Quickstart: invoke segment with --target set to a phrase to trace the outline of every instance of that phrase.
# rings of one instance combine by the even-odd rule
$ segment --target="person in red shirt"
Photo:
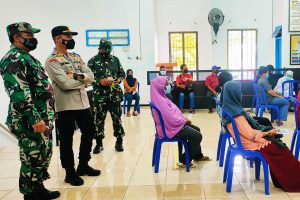
[[[188,95],[189,97],[189,105],[190,107],[189,112],[193,114],[195,113],[194,96],[193,88],[192,86],[193,82],[193,78],[191,74],[189,72],[188,74],[188,69],[186,65],[187,64],[182,64],[180,67],[182,74],[178,75],[176,79],[176,87],[179,94],[179,108],[183,111],[185,95]]]
[[[216,66],[212,66],[211,71],[212,69],[212,73],[207,77],[206,76],[205,85],[208,89],[207,93],[208,101],[208,106],[209,112],[210,114],[214,112],[213,108],[214,104],[214,101],[213,96],[214,98],[217,94],[216,89],[219,84],[218,76],[219,70],[221,67]]]

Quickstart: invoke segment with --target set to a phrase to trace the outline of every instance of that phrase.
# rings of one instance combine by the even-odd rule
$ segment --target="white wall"
[[[141,16],[142,60],[131,60],[127,58],[140,56],[139,21],[139,0],[88,0],[82,1],[66,0],[62,1],[56,0],[49,1],[43,0],[38,1],[32,0],[27,0],[25,4],[23,0],[7,1],[0,7],[1,18],[0,23],[0,53],[1,57],[8,49],[9,44],[5,28],[8,24],[20,21],[28,21],[34,26],[41,28],[42,32],[37,35],[39,46],[33,53],[40,61],[44,62],[47,56],[51,53],[53,46],[50,32],[55,25],[67,25],[72,29],[80,34],[75,37],[76,43],[75,52],[79,53],[86,62],[97,53],[97,48],[86,47],[85,40],[85,29],[93,29],[126,28],[130,29],[131,45],[128,52],[124,52],[122,47],[114,47],[114,54],[119,57],[121,62],[125,69],[132,68],[135,75],[141,83],[141,104],[147,103],[149,99],[149,88],[146,84],[148,70],[155,70],[155,63],[162,62],[169,62],[169,49],[168,33],[174,31],[198,31],[198,37],[199,69],[210,69],[212,63],[227,68],[227,29],[240,29],[253,28],[258,30],[258,41],[257,66],[274,63],[274,40],[272,36],[273,26],[283,23],[283,66],[289,66],[289,47],[288,18],[288,0],[282,0],[193,0],[140,0],[141,6]],[[208,12],[215,7],[221,9],[225,16],[225,20],[218,33],[218,44],[211,45],[213,32],[207,20]],[[0,78],[0,95],[1,99],[0,114],[0,123],[5,120],[7,109],[8,99],[4,92],[2,80]],[[275,13],[272,18],[272,9]]]
[[[290,65],[290,35],[293,34],[300,34],[300,32],[292,32],[290,33],[288,29],[289,29],[289,24],[288,26],[289,20],[289,1],[281,0],[276,0],[279,1],[278,6],[282,6],[284,8],[280,11],[282,12],[281,15],[283,16],[282,23],[282,66],[286,68],[299,68],[299,65]]]
[[[219,30],[217,38],[218,43],[213,45],[212,46],[212,63],[223,67],[227,69],[227,29],[257,29],[258,33],[257,44],[257,66],[265,65],[274,63],[274,41],[272,38],[272,0],[229,0],[213,0],[212,6],[221,9],[225,17],[224,23],[222,25]]]
[[[118,56],[125,70],[132,67],[134,74],[141,83],[141,103],[148,103],[149,97],[149,86],[146,85],[146,71],[154,69],[154,39],[153,35],[154,29],[154,25],[153,0],[140,0],[141,6],[141,22],[142,48],[142,60],[129,60],[127,56],[135,57],[140,56],[139,22],[139,0],[87,0],[83,1],[63,0],[65,1],[58,0],[44,1],[27,0],[26,2],[22,0],[16,0],[14,1],[6,1],[0,8],[1,17],[0,24],[0,53],[1,58],[9,48],[9,43],[5,29],[8,24],[21,21],[25,21],[29,22],[34,26],[42,29],[41,33],[35,34],[39,42],[38,48],[32,54],[43,63],[52,50],[54,45],[51,36],[51,30],[54,26],[61,25],[68,25],[72,30],[80,32],[75,38],[76,44],[74,51],[81,55],[85,62],[97,53],[97,47],[86,47],[85,41],[85,29],[114,29],[125,28],[130,30],[131,44],[129,52],[124,53],[122,47],[114,47],[114,55]],[[0,112],[0,122],[4,122],[6,117],[7,109],[8,99],[4,93],[3,84],[1,81],[0,90],[1,101]]]
[[[209,69],[209,66],[211,66],[211,56],[210,33],[210,26],[207,20],[208,13],[211,7],[211,0],[156,0],[157,2],[155,10],[156,16],[157,37],[158,41],[158,61],[162,63],[165,62],[169,62],[169,32],[184,31],[198,31],[198,62],[200,70]]]

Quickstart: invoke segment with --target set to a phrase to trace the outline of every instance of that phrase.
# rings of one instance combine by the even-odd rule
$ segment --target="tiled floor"
[[[59,157],[58,148],[55,146],[54,153],[49,171],[52,178],[45,183],[48,188],[60,190],[61,195],[60,199],[71,200],[123,200],[131,200],[182,199],[255,199],[259,200],[266,199],[289,199],[300,200],[300,194],[289,194],[275,188],[270,183],[270,196],[264,196],[263,176],[261,181],[254,180],[254,170],[249,168],[249,163],[243,159],[238,157],[236,163],[232,189],[232,193],[226,193],[225,186],[222,182],[223,168],[218,168],[218,163],[215,159],[216,155],[216,149],[219,133],[219,119],[216,113],[209,115],[206,110],[198,110],[196,114],[192,116],[192,122],[196,125],[200,127],[203,135],[202,147],[204,154],[212,158],[214,161],[195,163],[197,168],[193,168],[188,174],[184,169],[179,169],[176,165],[178,153],[176,144],[164,144],[162,149],[159,173],[155,174],[151,166],[152,152],[154,136],[154,126],[149,108],[142,108],[140,117],[122,117],[126,135],[124,143],[125,151],[121,153],[116,153],[114,149],[114,144],[115,140],[112,135],[112,128],[110,116],[106,123],[106,137],[104,141],[104,146],[105,150],[101,154],[92,156],[91,165],[102,170],[101,176],[97,177],[83,177],[86,183],[81,187],[75,187],[64,183],[64,171],[61,167]],[[7,200],[17,200],[22,199],[22,195],[18,191],[18,181],[19,167],[18,152],[17,148],[2,148],[0,151],[0,199]],[[283,126],[292,132],[294,125],[293,113],[289,113],[289,121]],[[74,146],[75,156],[78,157],[78,144],[80,133],[77,133]],[[284,141],[290,146],[291,134],[284,137]]]

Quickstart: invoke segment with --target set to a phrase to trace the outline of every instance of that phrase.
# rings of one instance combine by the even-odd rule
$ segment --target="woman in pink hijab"
[[[202,136],[199,128],[191,124],[191,121],[183,116],[182,112],[180,110],[166,95],[165,91],[168,84],[167,78],[163,76],[159,76],[151,81],[150,88],[150,97],[151,101],[160,111],[165,124],[165,129],[167,137],[170,138],[177,137],[184,140],[187,140],[188,142],[190,156],[190,160],[200,161],[204,161],[211,160],[209,157],[203,156],[201,149],[200,143],[202,139]],[[158,115],[154,113],[153,115],[156,123],[156,128],[158,132],[159,137],[162,139],[163,135]],[[181,154],[179,161],[181,163],[185,163],[185,154]]]

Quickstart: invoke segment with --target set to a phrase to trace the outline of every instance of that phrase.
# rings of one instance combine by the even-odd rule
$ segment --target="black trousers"
[[[179,132],[176,136],[181,139],[186,140],[188,141],[188,145],[190,158],[190,162],[194,159],[201,159],[203,156],[200,144],[202,140],[202,135],[199,127],[192,125],[186,125],[181,132]],[[180,162],[185,163],[185,154],[181,154],[183,155],[180,155]]]
[[[60,156],[62,167],[68,172],[74,171],[74,156],[72,146],[73,148],[73,138],[75,127],[75,121],[82,133],[81,138],[80,145],[79,160],[81,164],[87,164],[91,157],[90,155],[92,144],[93,137],[95,133],[93,122],[93,118],[91,114],[90,109],[86,109],[82,110],[74,110],[58,112],[57,127],[58,127],[60,144]]]
[[[214,107],[215,109],[215,105],[213,104],[215,104],[215,100],[213,98],[215,95],[212,93],[214,92],[208,91],[206,97],[207,95],[208,101],[208,108],[210,112]]]

